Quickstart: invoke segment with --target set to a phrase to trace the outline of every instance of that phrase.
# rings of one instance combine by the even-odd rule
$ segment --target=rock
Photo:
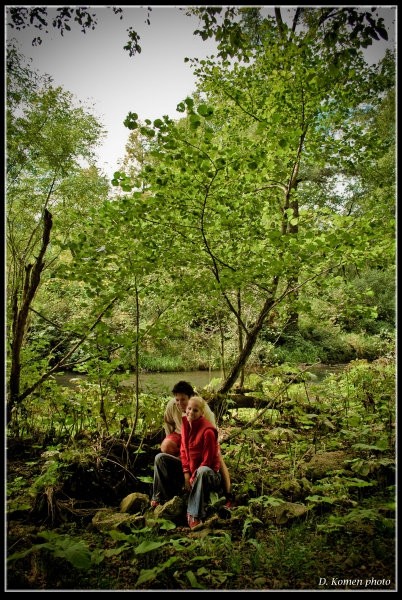
[[[333,451],[331,452],[324,452],[313,455],[310,462],[304,464],[303,468],[307,477],[312,481],[324,478],[333,471],[338,471],[346,468],[344,464],[349,457],[344,451]]]
[[[296,435],[291,429],[279,427],[276,427],[269,431],[268,435],[270,439],[279,441],[280,440],[290,441],[294,439]]]
[[[133,518],[128,514],[117,513],[111,509],[102,509],[97,512],[94,516],[92,520],[92,525],[98,530],[103,532],[107,532],[111,530],[118,530],[122,531],[125,525],[128,525],[129,520]]]
[[[177,519],[181,518],[184,514],[186,510],[186,503],[183,497],[176,496],[164,504],[156,507],[154,513],[157,518],[163,518],[171,520]]]
[[[139,492],[135,492],[130,494],[123,499],[120,504],[120,513],[128,513],[135,514],[139,513],[141,514],[146,511],[149,506],[149,499],[148,495]]]
[[[306,514],[309,509],[305,505],[287,502],[286,502],[274,508],[275,518],[276,523],[279,525],[286,523],[291,520],[298,518]]]

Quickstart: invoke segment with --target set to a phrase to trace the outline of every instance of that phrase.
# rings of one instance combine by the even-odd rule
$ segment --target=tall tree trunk
[[[238,336],[239,356],[243,349],[243,330],[241,322],[241,292],[239,288],[237,296],[237,306],[239,318],[238,319]],[[243,365],[240,371],[240,379],[239,384],[242,389],[244,382],[244,378],[245,374],[244,365]]]
[[[232,387],[236,381],[242,368],[245,366],[258,338],[259,334],[270,311],[276,304],[276,294],[274,293],[267,298],[253,327],[247,335],[244,346],[237,359],[228,376],[217,391],[218,394],[226,394]],[[275,291],[276,289],[280,278],[276,276],[273,288]]]
[[[289,316],[285,325],[284,330],[285,333],[296,333],[299,329],[299,312],[291,307],[289,311]],[[292,306],[297,301],[299,296],[298,287],[298,277],[292,277],[288,279],[288,287],[295,289],[289,296],[289,300]]]
[[[136,331],[135,348],[135,410],[132,412],[134,413],[133,424],[129,436],[125,445],[127,449],[131,442],[131,440],[135,432],[137,425],[139,413],[139,361],[140,339],[140,312],[139,295],[137,283],[137,279],[135,282],[135,292],[136,310],[135,327]]]
[[[223,323],[220,317],[219,313],[217,314],[220,336],[220,349],[221,369],[223,377],[224,379],[226,376],[225,352],[225,335]]]
[[[7,422],[10,422],[13,408],[18,404],[20,393],[21,361],[21,351],[26,333],[28,316],[30,307],[40,283],[41,273],[45,265],[43,259],[50,241],[50,234],[52,226],[52,214],[45,208],[43,220],[43,231],[41,248],[34,264],[26,264],[23,290],[20,308],[18,305],[18,300],[17,295],[14,299],[11,350],[11,363],[9,383],[9,395],[7,403]]]

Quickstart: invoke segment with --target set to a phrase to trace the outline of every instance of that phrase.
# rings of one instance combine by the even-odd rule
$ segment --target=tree
[[[58,222],[54,237],[67,236],[79,214],[84,215],[82,194],[75,184],[84,173],[78,162],[84,159],[91,160],[94,148],[102,133],[102,129],[93,116],[83,109],[74,107],[71,95],[59,88],[52,88],[47,79],[41,81],[30,73],[22,58],[11,46],[13,68],[8,73],[9,91],[7,117],[7,202],[6,225],[7,253],[7,303],[9,355],[10,364],[8,416],[21,399],[21,363],[23,347],[29,327],[31,308],[44,274],[57,259],[57,253],[49,242],[55,218]],[[98,193],[104,193],[107,189],[103,180],[103,190],[98,186]]]
[[[378,14],[378,7],[373,7],[369,10],[360,10],[355,7],[306,7],[286,8],[287,14],[284,19],[282,7],[274,7],[273,16],[266,16],[266,11],[258,7],[210,7],[196,6],[187,9],[187,15],[197,15],[203,22],[203,27],[194,32],[205,40],[214,36],[218,43],[219,55],[223,58],[232,57],[242,54],[250,41],[255,48],[263,44],[261,35],[268,21],[275,23],[277,31],[284,42],[289,41],[295,36],[298,30],[305,36],[316,42],[318,37],[322,46],[330,53],[337,52],[343,41],[356,48],[367,47],[380,38],[388,41],[388,35],[383,19]]]
[[[312,34],[319,29],[324,29],[323,41],[328,47],[333,46],[341,28],[348,28],[350,40],[358,45],[362,44],[366,47],[381,38],[387,40],[388,36],[383,19],[377,16],[377,7],[362,11],[354,7],[324,7],[319,9],[307,7],[297,7],[293,12],[292,31],[306,22]],[[203,29],[194,31],[204,39],[214,36],[220,44],[221,52],[231,56],[241,49],[245,31],[252,36],[253,42],[259,43],[258,27],[263,23],[259,8],[241,7],[197,7],[179,7],[189,16],[195,15],[201,18],[204,24]],[[50,27],[59,30],[61,35],[71,30],[72,26],[78,25],[83,33],[96,28],[98,21],[98,15],[87,7],[60,7],[56,8],[43,6],[38,7],[12,6],[7,8],[7,19],[9,27],[18,31],[31,27],[48,34]],[[124,48],[132,56],[141,52],[140,37],[131,26],[127,29],[128,40]],[[274,11],[279,31],[285,36],[288,28],[283,19],[281,7],[275,7]],[[111,10],[122,20],[124,16],[123,7],[104,7]],[[148,5],[145,22],[150,26],[150,14],[153,8]],[[42,45],[42,38],[38,36],[32,39],[32,45]],[[224,11],[220,25],[218,18]]]
[[[353,176],[356,160],[369,162],[370,154],[361,151],[374,143],[355,116],[362,107],[392,84],[392,72],[369,68],[357,48],[367,43],[370,32],[357,26],[357,40],[347,32],[346,12],[339,13],[336,21],[337,36],[329,39],[319,12],[310,12],[304,23],[305,29],[298,35],[280,19],[277,11],[276,18],[265,18],[258,27],[258,45],[240,21],[228,20],[215,32],[219,40],[221,61],[202,61],[198,66],[200,100],[188,98],[177,107],[186,115],[186,120],[177,124],[165,117],[140,128],[142,134],[155,141],[150,152],[158,161],[145,170],[149,191],[165,212],[154,216],[179,235],[182,246],[174,251],[176,261],[211,276],[205,285],[211,293],[220,292],[245,335],[244,345],[219,392],[230,389],[249,357],[269,314],[286,299],[290,300],[286,322],[293,318],[299,304],[298,292],[307,282],[351,262],[363,264],[373,252],[369,227],[364,214],[357,220],[345,211],[343,197],[333,206],[333,197],[308,196],[307,191],[313,182],[336,182],[340,175]],[[239,289],[261,302],[251,324],[244,323],[236,303]],[[125,121],[129,129],[139,128],[136,115],[130,114]],[[208,9],[202,14],[210,16],[216,9]]]
[[[395,92],[392,87],[386,94],[373,99],[370,106],[364,105],[361,111],[355,113],[354,117],[365,131],[365,137],[371,140],[362,151],[367,155],[368,160],[359,160],[354,163],[354,170],[350,177],[343,179],[345,212],[357,219],[364,218],[372,233],[372,242],[376,252],[368,257],[364,265],[352,264],[345,266],[331,286],[321,292],[321,298],[325,299],[332,308],[331,313],[332,322],[339,324],[346,331],[366,331],[372,334],[392,335],[395,328],[395,312],[396,220],[395,216],[396,208],[395,114],[396,110]],[[310,288],[309,292],[315,295],[315,291]],[[392,57],[385,56],[385,62]],[[336,199],[336,189],[332,194]]]

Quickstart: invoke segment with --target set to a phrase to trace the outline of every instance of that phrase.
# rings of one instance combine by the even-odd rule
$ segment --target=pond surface
[[[139,374],[139,387],[141,392],[164,393],[170,394],[173,387],[177,382],[183,380],[188,382],[196,389],[201,389],[205,387],[214,379],[220,379],[222,375],[220,370],[202,371],[199,370],[195,371],[173,372],[143,373]],[[85,380],[88,376],[81,374],[71,373],[65,372],[66,373],[54,375],[59,386],[72,387],[81,380]],[[135,387],[136,383],[136,376],[135,373],[122,381],[121,385],[125,387]]]
[[[204,388],[213,380],[221,379],[222,375],[221,370],[198,370],[196,371],[170,372],[146,373],[141,373],[139,377],[139,386],[141,392],[147,392],[159,394],[170,394],[173,387],[177,382],[183,380],[189,382],[196,390],[200,390]],[[319,382],[329,375],[340,371],[346,366],[342,364],[336,365],[324,365],[320,364],[310,368],[307,370],[316,376],[315,382]],[[55,378],[58,384],[67,387],[72,387],[81,380],[86,379],[86,375],[65,372],[64,374],[57,374]],[[121,385],[127,387],[135,387],[136,381],[135,373],[122,381]]]
[[[197,371],[149,373],[142,373],[139,377],[139,382],[140,390],[159,393],[164,392],[170,393],[174,385],[179,381],[188,381],[194,388],[199,390],[206,387],[213,379],[220,379],[222,375],[221,371],[217,371],[197,370]],[[136,381],[135,373],[122,382],[122,386],[131,386],[135,387]]]

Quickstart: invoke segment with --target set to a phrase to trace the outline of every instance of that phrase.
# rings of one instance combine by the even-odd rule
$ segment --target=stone
[[[176,496],[164,504],[160,505],[155,508],[154,515],[158,518],[163,518],[171,520],[177,519],[182,517],[186,510],[186,504],[185,499],[179,496]]]
[[[145,512],[149,506],[149,499],[148,495],[139,492],[135,492],[130,494],[123,499],[120,504],[120,513],[126,513],[135,514],[139,513],[141,514]]]

